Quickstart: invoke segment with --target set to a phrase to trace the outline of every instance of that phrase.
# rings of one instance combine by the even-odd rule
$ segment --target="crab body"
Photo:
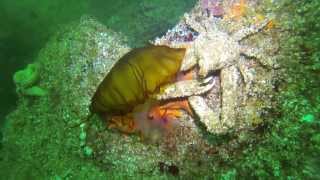
[[[249,72],[244,65],[247,57],[253,58],[260,64],[267,67],[274,67],[273,61],[263,55],[259,49],[253,48],[248,46],[242,45],[241,41],[251,35],[258,33],[268,24],[269,20],[265,20],[260,24],[241,29],[231,35],[219,29],[219,24],[221,20],[213,17],[207,17],[200,14],[200,17],[185,15],[185,23],[200,34],[193,42],[180,43],[168,43],[164,39],[157,39],[154,43],[158,45],[166,45],[177,48],[183,47],[187,48],[186,54],[181,65],[181,71],[186,71],[191,69],[196,66],[199,68],[197,79],[186,81],[181,81],[171,85],[161,94],[156,97],[160,100],[181,97],[188,97],[189,102],[195,113],[198,118],[206,126],[208,131],[215,134],[223,134],[232,131],[233,127],[237,124],[237,117],[239,114],[239,108],[244,99],[245,90],[251,87],[253,72]],[[206,95],[211,90],[215,83],[212,71],[219,74],[219,87],[220,91],[217,96],[219,105],[215,105],[220,108],[213,110],[206,101]]]
[[[199,36],[187,51],[186,57],[194,57],[187,60],[186,58],[182,65],[181,70],[185,71],[191,68],[194,64],[194,63],[198,64],[200,68],[199,75],[205,78],[209,72],[209,71],[213,71],[218,70],[235,63],[235,61],[240,57],[240,52],[239,43],[236,41],[225,32],[217,31],[211,34],[200,34]],[[192,60],[190,63],[189,60]]]

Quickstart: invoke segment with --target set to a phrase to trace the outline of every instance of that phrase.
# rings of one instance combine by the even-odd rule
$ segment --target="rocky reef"
[[[193,46],[206,47],[208,51],[233,54],[237,57],[230,62],[223,61],[217,69],[209,69],[208,73],[212,78],[213,89],[199,95],[190,94],[186,98],[196,103],[194,107],[209,107],[211,120],[223,122],[221,125],[204,118],[209,114],[196,114],[192,116],[185,113],[168,128],[150,132],[143,136],[123,134],[116,130],[108,128],[105,121],[95,115],[88,120],[90,101],[99,84],[117,61],[130,50],[124,36],[109,29],[92,18],[85,16],[81,20],[62,29],[53,37],[41,51],[34,63],[38,66],[35,72],[28,68],[17,74],[15,80],[18,87],[41,87],[47,92],[40,96],[31,96],[22,92],[17,109],[8,115],[2,141],[2,151],[4,156],[1,160],[0,167],[15,179],[27,179],[39,177],[48,177],[52,179],[81,179],[90,177],[92,179],[125,179],[135,177],[154,178],[159,179],[176,178],[191,179],[200,177],[207,178],[234,178],[245,171],[238,173],[235,168],[223,169],[229,167],[231,162],[239,156],[241,159],[241,152],[250,153],[254,145],[259,143],[265,135],[273,108],[278,107],[274,97],[278,90],[278,79],[282,79],[277,60],[270,58],[278,55],[279,46],[278,42],[282,35],[279,29],[274,27],[271,23],[276,22],[270,9],[263,9],[263,5],[270,8],[270,4],[264,4],[253,1],[234,3],[227,1],[217,1],[214,7],[204,5],[199,2],[193,10],[185,15],[179,23],[164,36],[154,41],[155,44],[165,44],[169,46],[177,46],[187,42]],[[227,38],[220,40],[228,40],[228,36],[248,27],[258,27],[266,18],[270,20],[254,33],[248,35],[237,47],[252,47],[261,50],[253,55],[244,53],[235,48],[221,49],[216,42],[205,41],[210,36],[199,30],[203,24],[219,28]],[[191,71],[195,72],[194,80],[202,80],[200,62],[196,62]],[[18,78],[18,74],[29,73],[29,79]],[[198,53],[194,58],[206,56],[200,50],[192,49]],[[247,15],[243,14],[245,4]],[[199,41],[200,45],[191,44]],[[190,16],[191,22],[185,19]],[[193,24],[194,20],[201,24]],[[212,53],[209,58],[213,58]]]

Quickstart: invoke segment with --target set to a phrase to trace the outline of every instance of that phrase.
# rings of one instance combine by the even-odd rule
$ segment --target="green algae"
[[[49,93],[46,90],[38,86],[35,86],[31,87],[21,91],[22,94],[27,96],[40,97],[46,96]]]
[[[25,69],[17,71],[14,75],[13,78],[14,81],[17,86],[27,88],[25,87],[29,87],[33,85],[40,79],[39,72],[39,67],[35,64],[29,64]]]
[[[313,114],[307,114],[303,116],[300,121],[302,122],[309,123],[313,123],[315,120],[315,118]]]

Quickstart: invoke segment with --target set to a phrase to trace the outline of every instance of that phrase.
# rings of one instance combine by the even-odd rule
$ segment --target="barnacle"
[[[101,83],[93,97],[90,109],[92,113],[106,113],[112,115],[122,115],[132,111],[135,106],[142,104],[154,93],[159,90],[161,86],[166,84],[173,80],[180,68],[181,63],[185,53],[185,49],[176,49],[163,46],[155,46],[151,45],[146,47],[134,49],[122,57],[114,66]]]

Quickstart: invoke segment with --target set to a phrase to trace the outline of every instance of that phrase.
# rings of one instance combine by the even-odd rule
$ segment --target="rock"
[[[65,31],[52,38],[45,48],[41,51],[38,59],[41,67],[41,77],[40,86],[49,90],[49,98],[54,102],[58,104],[62,111],[61,117],[63,117],[66,122],[70,121],[70,116],[76,118],[72,120],[81,121],[89,114],[89,107],[92,97],[95,92],[97,87],[112,67],[117,60],[129,50],[128,46],[124,44],[125,39],[118,34],[104,26],[90,17],[83,17],[78,25],[72,26]]]

